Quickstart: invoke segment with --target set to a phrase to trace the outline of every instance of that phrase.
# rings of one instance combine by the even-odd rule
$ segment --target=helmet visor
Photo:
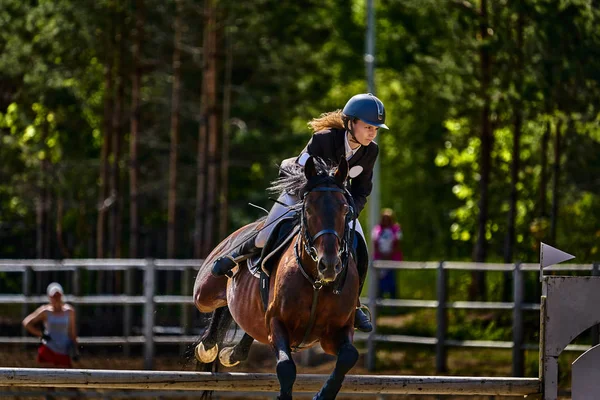
[[[361,118],[359,118],[360,120],[369,125],[375,126],[375,127],[389,130],[389,129],[387,125],[383,123],[379,123],[365,119]]]

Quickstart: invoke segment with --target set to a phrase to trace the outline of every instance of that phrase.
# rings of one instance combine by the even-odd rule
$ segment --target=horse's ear
[[[313,157],[311,155],[306,161],[304,167],[304,172],[307,180],[309,180],[317,175],[317,173]]]
[[[335,178],[342,186],[346,180],[348,175],[349,167],[348,163],[345,157],[343,156],[342,156],[336,172],[335,174]]]

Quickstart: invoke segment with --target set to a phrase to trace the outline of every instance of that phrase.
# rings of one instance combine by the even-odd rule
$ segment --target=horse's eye
[[[350,209],[348,205],[346,204],[344,204],[343,207],[343,212],[344,214],[348,214],[348,213]]]

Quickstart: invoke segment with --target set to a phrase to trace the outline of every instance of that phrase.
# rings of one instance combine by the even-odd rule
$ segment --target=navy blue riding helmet
[[[348,126],[348,121],[352,119],[356,118],[370,125],[380,128],[389,129],[385,123],[385,119],[386,117],[384,105],[377,97],[370,93],[365,94],[359,94],[354,96],[347,102],[342,111],[345,117],[344,122],[345,128],[353,135],[352,131]]]

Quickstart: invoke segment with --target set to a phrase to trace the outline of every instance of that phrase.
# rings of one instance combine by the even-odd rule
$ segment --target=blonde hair
[[[315,132],[333,128],[341,129],[345,129],[344,125],[342,109],[330,112],[321,114],[318,118],[315,118],[308,122],[308,126]]]

